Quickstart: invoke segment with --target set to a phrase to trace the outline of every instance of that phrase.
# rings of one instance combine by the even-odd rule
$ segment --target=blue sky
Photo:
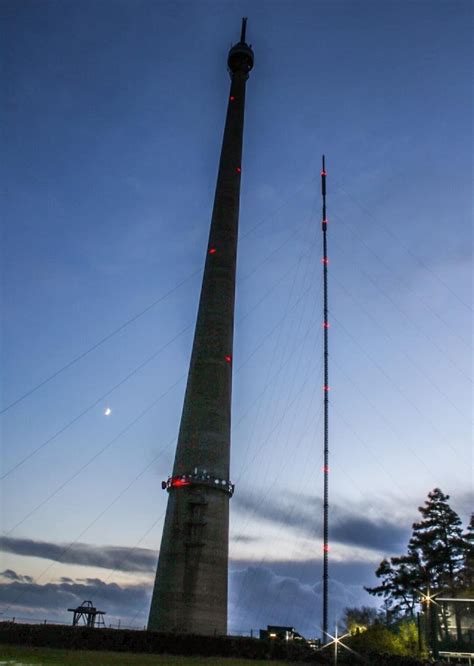
[[[467,2],[174,2],[126,1],[3,2],[6,86],[3,145],[5,182],[2,266],[2,400],[5,407],[159,300],[137,319],[2,415],[3,568],[6,615],[61,617],[76,597],[98,599],[112,617],[139,624],[145,621],[166,501],[159,485],[171,469],[190,353],[229,86],[225,55],[238,36],[241,16],[249,15],[248,38],[255,50],[255,66],[247,86],[234,359],[232,477],[238,486],[232,501],[230,627],[236,632],[283,621],[315,635],[320,622],[322,451],[321,251],[319,177],[321,153],[326,153],[328,172],[331,338],[331,621],[343,606],[372,603],[363,591],[382,556],[402,553],[419,506],[435,485],[451,495],[452,505],[466,522],[472,503],[473,468],[471,435],[472,245],[470,214],[472,187],[471,5]]]

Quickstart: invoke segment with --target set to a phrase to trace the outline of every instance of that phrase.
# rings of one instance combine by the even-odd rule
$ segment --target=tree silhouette
[[[454,597],[467,585],[467,579],[472,584],[474,565],[473,551],[474,521],[473,517],[465,535],[462,531],[461,517],[448,505],[449,495],[445,495],[438,487],[429,493],[424,506],[418,508],[423,519],[413,524],[413,530],[406,555],[383,560],[376,571],[376,576],[381,580],[381,584],[372,588],[365,588],[370,594],[382,597],[387,611],[395,619],[401,615],[414,615],[415,608],[422,598],[422,594],[447,593]]]
[[[426,582],[432,590],[441,590],[446,591],[455,596],[462,584],[462,572],[467,548],[467,544],[462,531],[462,523],[460,517],[448,504],[449,495],[444,495],[439,488],[435,488],[428,496],[425,506],[418,507],[423,519],[413,524],[413,533],[408,546],[409,554],[418,560],[420,566],[425,568],[426,576]]]

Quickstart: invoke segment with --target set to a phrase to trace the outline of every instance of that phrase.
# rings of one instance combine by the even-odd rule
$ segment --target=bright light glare
[[[106,416],[110,416],[112,412],[111,408],[110,407],[106,407],[104,411],[104,415]]]
[[[431,594],[429,588],[425,594],[423,591],[419,590],[418,591],[421,597],[421,603],[425,603],[429,606],[432,603],[437,604],[436,600],[435,602],[435,597],[439,595],[442,592],[438,592],[434,594]]]

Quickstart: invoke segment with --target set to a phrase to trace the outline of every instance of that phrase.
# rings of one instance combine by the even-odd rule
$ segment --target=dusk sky
[[[0,594],[4,616],[71,620],[65,610],[88,598],[108,613],[106,621],[139,626],[146,623],[167,498],[160,485],[172,469],[203,268],[229,87],[226,59],[231,43],[238,41],[241,16],[249,16],[247,37],[255,52],[255,65],[247,85],[235,331],[231,478],[237,487],[231,505],[229,631],[244,632],[271,624],[290,624],[307,636],[320,634],[322,607],[322,297],[320,163],[325,152],[328,175],[330,342],[330,627],[345,607],[377,603],[365,592],[382,557],[404,553],[417,510],[432,488],[441,487],[466,526],[473,505],[472,392],[472,3],[465,1],[291,1],[3,0],[2,174],[4,181],[2,258],[2,490]]]

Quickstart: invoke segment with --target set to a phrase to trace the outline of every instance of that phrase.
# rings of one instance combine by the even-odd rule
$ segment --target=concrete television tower
[[[148,625],[149,630],[203,634],[227,634],[229,501],[234,489],[229,477],[233,341],[235,284],[245,96],[246,83],[254,61],[253,51],[246,41],[246,21],[244,17],[239,42],[230,49],[227,61],[231,82],[205,267],[189,372],[172,475],[162,485],[169,495]]]

